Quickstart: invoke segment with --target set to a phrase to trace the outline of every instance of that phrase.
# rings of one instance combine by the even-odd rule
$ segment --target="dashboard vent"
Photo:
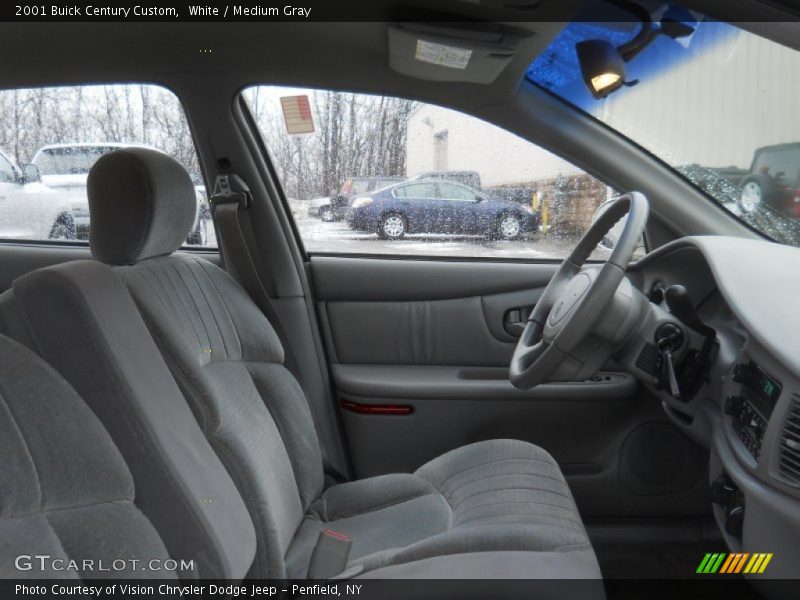
[[[781,436],[780,449],[780,453],[779,472],[785,479],[794,484],[800,484],[800,397],[794,395],[791,400],[792,404],[786,418]]]

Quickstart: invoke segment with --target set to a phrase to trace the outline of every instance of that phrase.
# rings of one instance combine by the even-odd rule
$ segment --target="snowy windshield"
[[[42,175],[88,174],[92,166],[102,155],[112,151],[113,147],[65,147],[61,148],[53,148],[42,150],[34,160]]]
[[[601,99],[595,99],[583,80],[575,44],[585,40],[605,40],[618,49],[634,38],[644,25],[637,22],[607,23],[571,22],[530,65],[526,79],[552,92],[610,126],[666,162],[722,206],[771,239],[800,247],[800,112],[796,107],[800,84],[800,53],[738,27],[692,15],[692,33],[674,39],[662,33],[625,64],[627,84]],[[652,13],[654,27],[659,23],[659,13]]]

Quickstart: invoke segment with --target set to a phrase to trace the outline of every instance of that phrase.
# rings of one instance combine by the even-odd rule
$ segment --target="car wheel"
[[[382,217],[378,233],[379,237],[382,239],[394,240],[402,238],[406,232],[406,221],[402,215],[395,213],[390,213]]]
[[[201,217],[200,221],[196,230],[191,232],[187,238],[186,245],[207,246],[208,230],[208,219]]]
[[[330,222],[334,221],[334,216],[333,212],[330,207],[320,208],[319,214],[320,218],[323,222]]]
[[[775,187],[774,182],[769,175],[761,174],[757,174],[746,177],[740,184],[740,192],[737,203],[740,210],[743,214],[752,214],[759,210],[770,201],[772,195]]]
[[[63,213],[57,217],[57,218],[51,229],[49,238],[55,240],[75,240],[77,237],[76,227],[71,213]]]
[[[513,240],[518,238],[522,229],[522,225],[519,217],[512,214],[504,214],[499,218],[497,226],[497,237],[502,240]]]

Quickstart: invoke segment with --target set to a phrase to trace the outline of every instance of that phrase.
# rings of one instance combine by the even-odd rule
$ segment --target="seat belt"
[[[225,269],[244,289],[266,317],[275,331],[284,349],[286,367],[295,377],[308,400],[303,381],[303,375],[274,305],[262,281],[259,267],[260,263],[256,249],[255,238],[250,218],[251,193],[248,186],[239,176],[224,166],[228,162],[223,159],[219,162],[223,168],[216,178],[214,191],[209,201],[211,208],[219,249]],[[323,445],[320,443],[324,473],[336,482],[341,482],[349,480],[327,458]]]

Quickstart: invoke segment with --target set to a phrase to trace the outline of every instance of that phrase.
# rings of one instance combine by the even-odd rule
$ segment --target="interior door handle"
[[[528,317],[534,306],[526,306],[507,310],[504,315],[503,326],[506,333],[513,337],[520,337],[526,326]]]

